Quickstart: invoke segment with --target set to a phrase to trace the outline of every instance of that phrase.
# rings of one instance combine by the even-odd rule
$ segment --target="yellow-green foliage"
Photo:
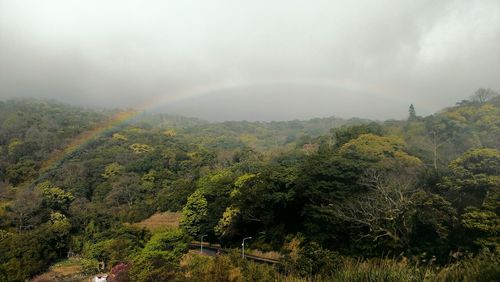
[[[135,127],[131,128],[127,131],[133,134],[140,134],[145,132],[145,130],[141,128]]]
[[[450,163],[449,168],[450,174],[443,178],[441,186],[447,190],[460,192],[457,202],[462,202],[466,205],[482,205],[486,208],[490,209],[494,209],[498,206],[498,202],[500,198],[500,151],[495,149],[484,148],[482,149],[473,149],[468,151],[458,158]],[[475,201],[469,203],[460,199],[467,194],[469,199],[476,198]]]
[[[481,210],[476,208],[468,207],[462,217],[461,224],[465,229],[480,235],[482,235],[474,240],[475,244],[481,247],[485,247],[495,251],[500,251],[500,218],[495,212],[487,210]]]
[[[240,189],[244,187],[243,186],[247,184],[251,184],[253,180],[257,178],[257,174],[247,173],[240,176],[235,180],[234,184],[235,188],[231,191],[230,196],[231,197],[233,198],[238,196],[239,194],[240,196]]]
[[[103,174],[100,174],[105,178],[109,178],[113,176],[117,175],[124,171],[124,167],[119,164],[115,162],[106,166]]]
[[[121,134],[117,133],[113,134],[112,138],[116,140],[123,141],[128,141],[128,138],[125,136]]]
[[[163,132],[164,135],[168,137],[175,137],[177,135],[175,131],[173,130],[167,130]]]
[[[99,266],[99,261],[98,261],[95,259],[81,259],[82,272],[85,274],[91,275],[96,274],[100,271]]]
[[[485,148],[481,149],[473,149],[468,151],[458,158],[450,163],[449,168],[454,173],[454,178],[458,177],[464,180],[468,180],[474,183],[481,180],[490,185],[495,186],[500,184],[500,151],[495,149]]]
[[[150,170],[149,172],[143,175],[141,179],[142,181],[141,183],[142,187],[143,187],[150,190],[154,188],[155,186],[155,181],[157,173],[153,170]]]
[[[477,136],[481,137],[481,141],[480,146],[495,147],[499,145],[500,125],[500,108],[496,105],[486,103],[480,106],[474,105],[456,107],[448,109],[444,114],[445,116],[458,122],[463,126],[468,126],[472,132],[472,130],[476,132]]]
[[[236,207],[230,206],[231,207],[227,207],[217,225],[214,229],[215,233],[219,236],[224,236],[229,230],[235,219],[239,216],[240,212],[240,209]]]
[[[153,151],[153,147],[149,146],[150,145],[144,144],[135,143],[129,146],[129,148],[133,150],[134,153],[138,154],[145,153]]]
[[[49,181],[45,181],[37,185],[37,190],[41,191],[45,204],[49,207],[58,210],[66,209],[69,205],[75,198],[70,192],[67,192],[60,188],[55,186]]]
[[[223,170],[217,171],[217,172],[210,175],[205,178],[201,179],[201,182],[206,182],[204,181],[215,183],[220,183],[231,182],[232,180],[232,173],[231,171],[226,169],[227,170]]]
[[[8,146],[8,154],[10,155],[14,153],[15,149],[19,146],[23,144],[23,142],[19,139],[16,138],[12,140],[11,141]]]
[[[59,212],[51,212],[50,217],[48,224],[49,229],[52,233],[57,239],[53,244],[59,249],[64,247],[66,244],[66,236],[68,236],[71,228],[71,224],[68,218],[63,214]]]
[[[238,177],[235,182],[235,186],[239,188],[240,188],[248,182],[255,178],[257,175],[255,174],[247,173]]]
[[[240,137],[241,141],[248,145],[248,146],[252,147],[256,147],[259,141],[259,139],[255,136],[250,134],[246,134],[242,133],[239,137]]]
[[[383,165],[388,162],[393,161],[399,162],[408,166],[416,166],[421,164],[421,161],[416,157],[410,155],[404,151],[404,142],[401,138],[393,136],[388,137],[371,134],[364,134],[350,141],[343,145],[340,149],[340,154],[344,156],[357,158],[359,157],[375,161]]]

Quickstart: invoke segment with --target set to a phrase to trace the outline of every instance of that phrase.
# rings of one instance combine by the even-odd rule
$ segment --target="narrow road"
[[[230,250],[221,248],[209,246],[207,245],[203,245],[203,254],[205,254],[211,256],[216,256],[218,252],[221,253],[228,253],[228,251]],[[261,263],[274,264],[278,264],[281,263],[277,260],[262,257],[251,255],[245,254],[245,258],[253,261]],[[188,248],[195,250],[200,250],[200,244],[190,243]]]

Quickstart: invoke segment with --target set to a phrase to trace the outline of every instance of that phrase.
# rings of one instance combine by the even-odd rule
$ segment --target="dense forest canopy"
[[[81,143],[77,149],[47,165],[47,161],[54,158],[77,138],[113,117],[120,110],[99,110],[34,99],[0,101],[0,281],[23,281],[44,271],[52,264],[75,253],[86,272],[109,271],[120,281],[190,281],[206,277],[220,281],[243,281],[314,277],[319,280],[349,280],[346,274],[356,263],[368,269],[376,265],[388,272],[377,279],[417,281],[428,279],[455,279],[469,274],[471,280],[493,281],[499,278],[500,186],[500,96],[492,90],[480,89],[469,99],[429,116],[418,116],[418,105],[410,105],[407,120],[372,121],[361,119],[328,118],[283,122],[233,122],[209,123],[198,119],[144,112]],[[276,267],[255,264],[241,260],[230,254],[213,258],[195,255],[187,252],[189,240],[199,240],[203,234],[208,242],[237,249],[243,237],[252,237],[248,247],[264,252],[280,252],[280,264]],[[180,228],[151,231],[133,225],[159,212],[181,212]]]

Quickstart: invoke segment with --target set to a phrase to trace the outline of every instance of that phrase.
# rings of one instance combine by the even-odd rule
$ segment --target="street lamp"
[[[249,240],[253,238],[251,237],[247,237],[243,239],[242,244],[242,257],[244,260],[245,256],[245,240]]]
[[[206,234],[201,236],[200,245],[200,253],[203,254],[203,238],[207,236]]]

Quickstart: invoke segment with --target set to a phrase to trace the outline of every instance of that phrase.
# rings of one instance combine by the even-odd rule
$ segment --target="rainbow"
[[[93,128],[79,134],[71,140],[71,141],[66,147],[61,150],[54,151],[48,159],[42,163],[39,172],[39,176],[34,183],[35,185],[46,177],[48,172],[56,168],[65,160],[79,150],[106,133],[111,131],[126,122],[131,120],[136,117],[144,111],[150,108],[160,105],[164,105],[193,97],[211,93],[221,89],[225,89],[242,85],[241,83],[219,83],[215,84],[209,84],[191,88],[176,92],[171,95],[166,95],[149,100],[141,104],[137,105],[132,109],[121,111],[115,114],[107,120]]]
[[[136,117],[141,113],[148,109],[161,105],[166,105],[190,98],[198,96],[208,95],[216,91],[258,84],[286,83],[286,81],[260,81],[251,83],[244,81],[221,82],[202,85],[185,89],[165,95],[161,95],[153,99],[146,101],[132,109],[119,112],[107,120],[90,130],[84,132],[76,136],[64,149],[53,152],[50,158],[41,164],[40,176],[35,183],[46,176],[49,171],[56,168],[66,159],[74,153],[94,140],[103,134],[112,130],[118,126]],[[336,81],[324,79],[306,79],[302,80],[294,80],[293,83],[300,83],[341,88],[357,91],[362,91],[371,95],[395,99],[402,98],[400,93],[389,88],[379,85],[364,85],[352,80],[336,80]]]
[[[104,133],[134,117],[138,115],[138,111],[134,110],[128,110],[117,113],[111,117],[111,118],[95,127],[90,130],[81,133],[74,138],[72,140],[64,149],[53,152],[50,158],[42,163],[40,171],[42,176],[51,169],[59,165],[66,157],[71,155],[79,149],[86,145],[99,136]]]

